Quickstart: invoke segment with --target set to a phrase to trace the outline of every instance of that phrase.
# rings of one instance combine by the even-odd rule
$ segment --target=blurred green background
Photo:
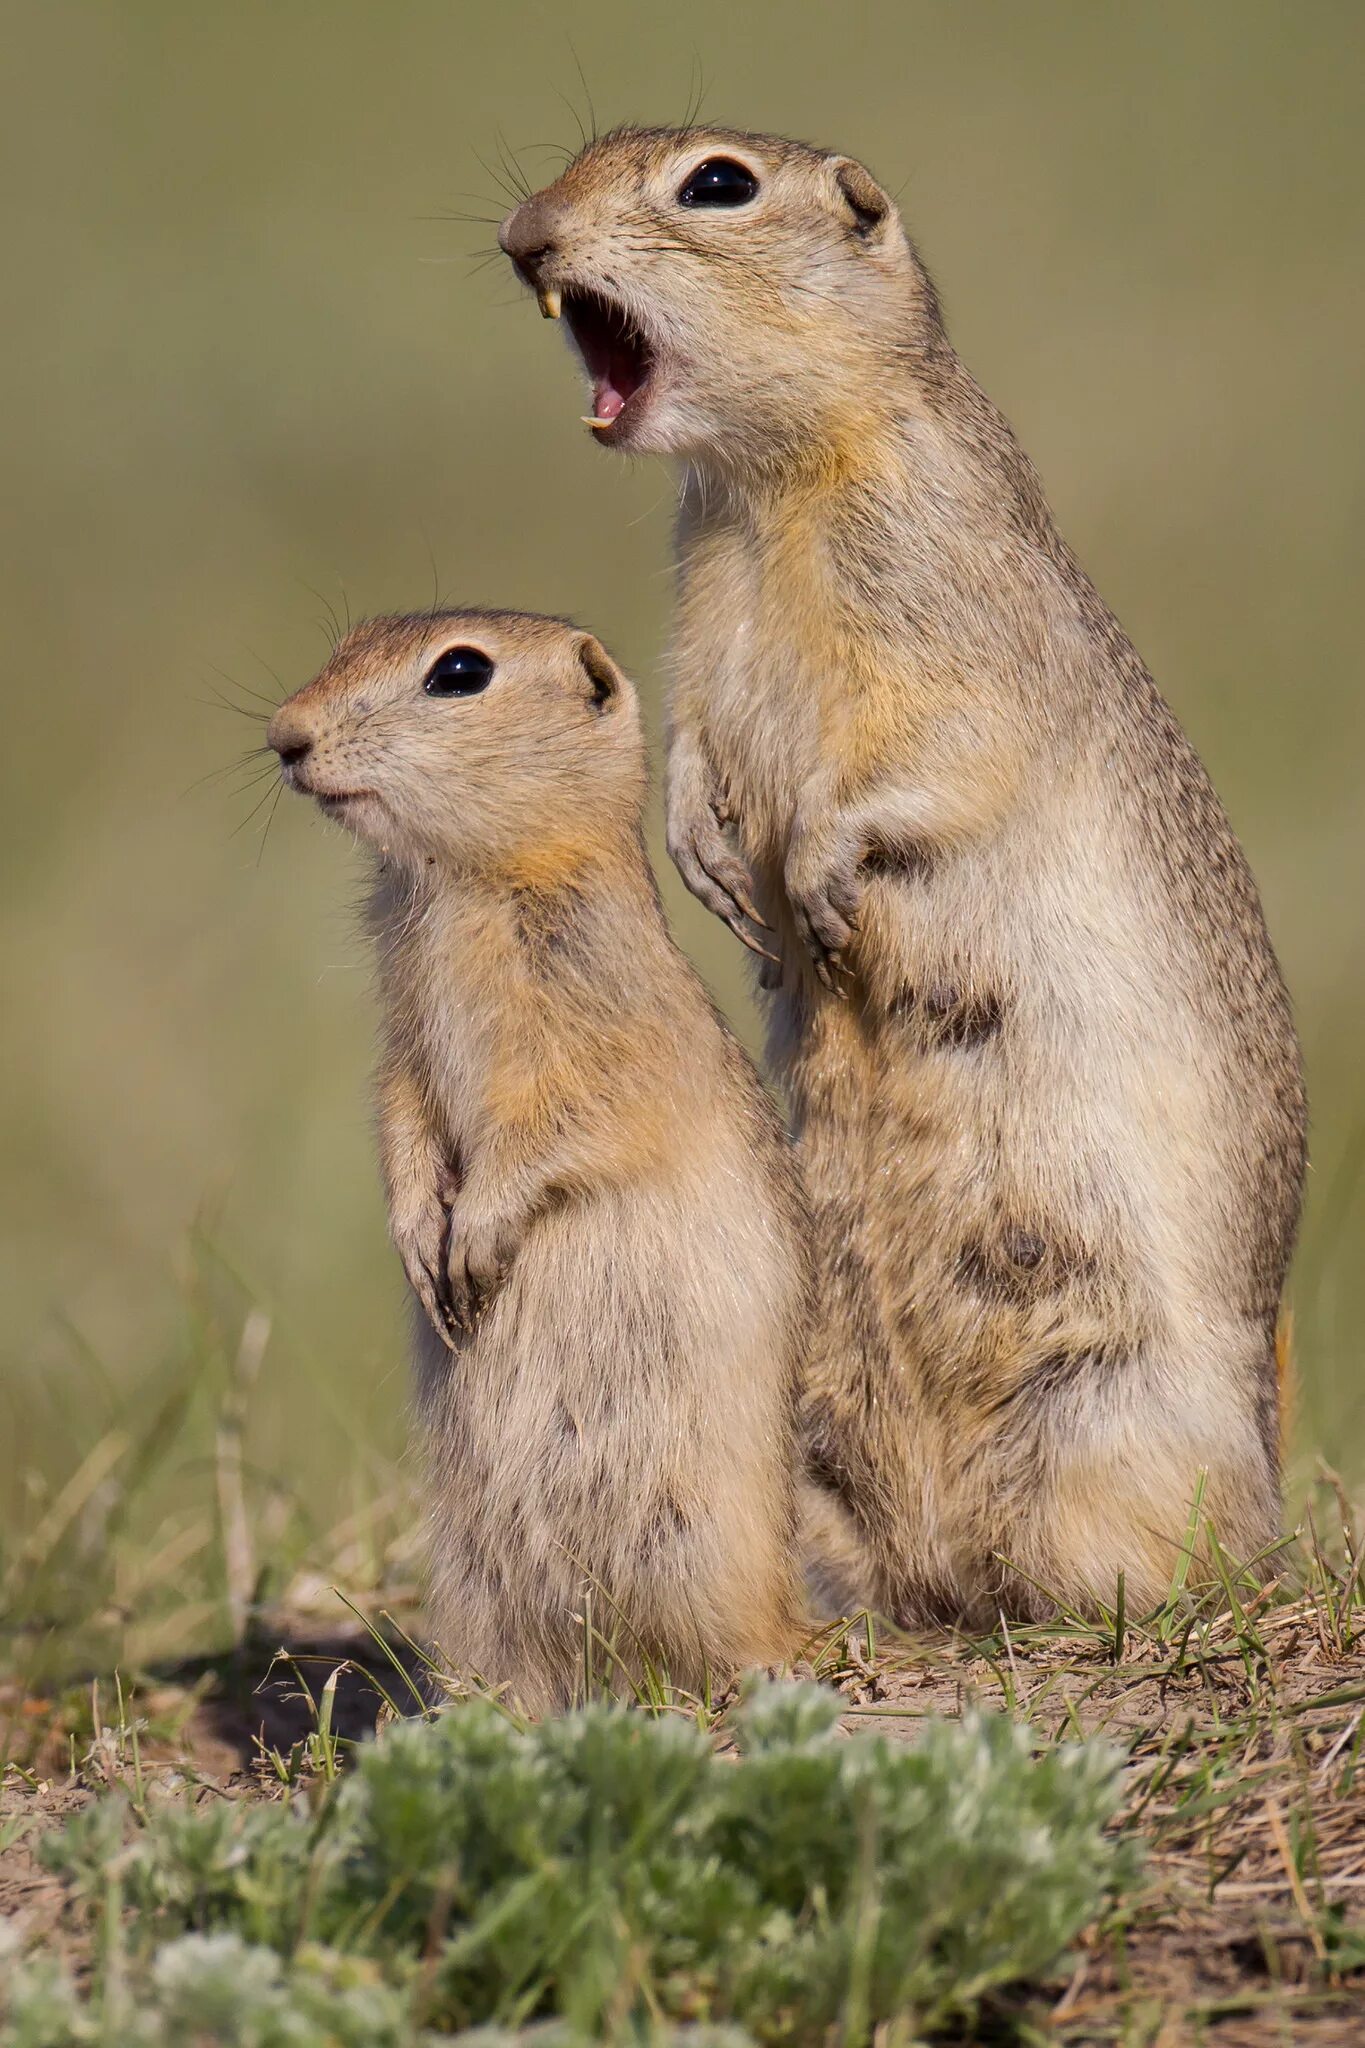
[[[355,614],[447,598],[570,612],[599,630],[639,680],[656,725],[669,595],[670,481],[661,466],[626,466],[589,445],[567,356],[500,262],[476,266],[493,230],[442,216],[503,211],[490,164],[503,138],[541,183],[592,94],[598,121],[681,119],[700,66],[707,118],[808,136],[863,156],[893,188],[943,290],[956,343],[1038,460],[1062,524],[1201,748],[1250,851],[1303,1023],[1314,1105],[1314,1188],[1297,1282],[1300,1446],[1365,1479],[1361,876],[1365,874],[1360,636],[1365,14],[1358,4],[994,4],[613,6],[106,2],[9,9],[5,25],[3,389],[4,909],[2,1531],[30,1523],[102,1431],[190,1368],[206,1267],[226,1259],[275,1320],[249,1431],[248,1466],[324,1517],[349,1486],[346,1465],[397,1453],[405,1394],[401,1282],[386,1244],[369,1138],[369,969],[354,915],[362,870],[346,839],[287,801],[262,848],[263,811],[208,776],[260,736],[212,697],[296,687],[321,661],[324,603]],[[677,928],[746,1032],[753,1022],[737,948],[664,876]]]

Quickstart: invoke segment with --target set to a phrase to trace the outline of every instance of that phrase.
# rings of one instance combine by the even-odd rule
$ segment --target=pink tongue
[[[594,413],[597,418],[608,421],[614,421],[625,407],[625,398],[614,387],[608,378],[604,378],[594,387]]]

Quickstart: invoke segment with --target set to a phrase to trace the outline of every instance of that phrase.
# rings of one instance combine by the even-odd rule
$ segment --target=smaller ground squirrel
[[[565,622],[504,611],[464,611],[371,620],[349,633],[319,676],[278,709],[268,733],[288,781],[380,853],[371,920],[381,965],[384,1047],[378,1078],[379,1134],[392,1231],[417,1300],[418,1397],[429,1462],[433,1634],[455,1669],[501,1685],[531,1713],[568,1705],[582,1664],[584,1591],[626,1677],[645,1652],[686,1688],[792,1654],[801,1614],[794,1553],[795,1399],[808,1314],[809,1256],[798,1178],[776,1110],[667,931],[641,837],[646,774],[635,692],[595,638]]]
[[[868,1543],[876,1604],[906,1624],[1113,1603],[1122,1571],[1130,1611],[1157,1604],[1176,1570],[1201,1472],[1203,1515],[1242,1560],[1265,1554],[1278,1527],[1275,1331],[1304,1179],[1305,1102],[1291,1011],[1246,860],[1198,759],[1131,644],[1057,531],[1032,465],[949,344],[935,291],[885,190],[852,158],[770,136],[695,127],[603,135],[503,222],[498,239],[549,315],[562,316],[591,383],[591,430],[604,447],[676,456],[683,467],[668,780],[670,845],[684,879],[748,944],[783,956],[770,988],[771,1060],[786,1082],[810,1193],[826,1324],[810,1348],[806,1409],[811,1464]]]

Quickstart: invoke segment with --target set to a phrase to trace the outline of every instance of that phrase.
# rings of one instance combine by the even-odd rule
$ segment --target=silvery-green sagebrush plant
[[[735,1717],[740,1759],[721,1757],[694,1723],[599,1705],[525,1730],[482,1701],[387,1730],[325,1800],[152,1807],[141,1824],[116,1800],[94,1806],[44,1849],[86,1911],[104,1915],[101,1970],[87,1998],[48,1968],[13,1971],[4,2048],[108,2041],[167,2048],[184,2039],[268,2047],[357,2042],[404,2048],[464,2031],[560,2021],[544,2042],[688,2040],[695,2043],[865,2041],[878,2023],[899,2018],[909,2041],[971,2018],[991,1995],[1047,1977],[1077,1935],[1133,1876],[1132,1850],[1109,1830],[1119,1794],[1117,1757],[1106,1745],[1077,1742],[1034,1756],[1026,1733],[1003,1717],[926,1722],[913,1744],[840,1734],[837,1699],[813,1685],[759,1688]]]

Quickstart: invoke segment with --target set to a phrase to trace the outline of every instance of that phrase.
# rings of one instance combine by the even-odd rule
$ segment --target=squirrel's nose
[[[283,713],[277,713],[271,720],[267,733],[267,744],[276,752],[282,767],[287,770],[298,767],[309,756],[313,740]]]
[[[557,210],[544,194],[536,194],[513,210],[503,221],[498,232],[499,245],[529,280],[535,283],[540,266],[556,252]]]

